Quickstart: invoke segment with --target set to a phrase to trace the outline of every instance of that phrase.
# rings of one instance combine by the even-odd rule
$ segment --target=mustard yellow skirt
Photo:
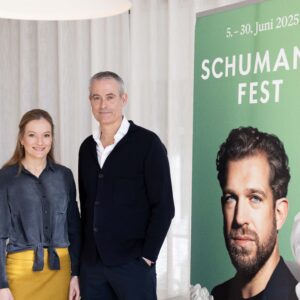
[[[10,289],[15,300],[67,300],[68,298],[69,285],[71,277],[70,262],[69,254],[67,248],[57,248],[56,251],[60,259],[60,270],[50,270],[48,266],[48,251],[44,248],[44,270],[36,272],[32,271],[34,259],[34,250],[28,250],[20,252],[7,254],[7,275]]]

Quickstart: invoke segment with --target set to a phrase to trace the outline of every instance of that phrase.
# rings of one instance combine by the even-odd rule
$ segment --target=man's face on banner
[[[233,264],[238,271],[248,276],[254,275],[264,264],[272,254],[277,241],[277,234],[275,212],[272,191],[269,182],[270,168],[266,157],[262,153],[257,155],[246,157],[236,161],[229,161],[227,167],[227,180],[223,192],[222,206],[224,218],[224,235],[228,251]]]

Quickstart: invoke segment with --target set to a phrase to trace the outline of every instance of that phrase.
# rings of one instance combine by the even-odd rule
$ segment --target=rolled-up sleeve
[[[10,213],[5,185],[5,183],[2,176],[0,174],[0,288],[6,288],[8,287],[8,283],[6,273],[6,242],[8,238],[9,234],[10,226]]]
[[[71,172],[68,174],[68,179],[70,188],[69,193],[69,200],[67,212],[68,230],[68,236],[70,243],[69,250],[71,261],[71,266],[72,276],[79,275],[79,260],[80,256],[81,238],[81,228],[79,211],[76,199],[76,188],[73,176]]]

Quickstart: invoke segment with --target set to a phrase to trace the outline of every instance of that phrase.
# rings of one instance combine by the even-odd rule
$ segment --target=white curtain
[[[127,117],[135,122],[156,132],[161,138],[168,149],[173,185],[176,210],[176,214],[157,264],[159,299],[189,299],[190,265],[192,138],[193,96],[193,60],[195,12],[238,1],[162,0],[132,0],[133,5],[130,12],[114,17],[90,21],[46,22],[0,20],[0,165],[10,158],[15,146],[18,123],[23,113],[30,109],[39,107],[48,110],[53,117],[56,126],[55,137],[56,157],[59,162],[71,168],[77,177],[77,157],[79,146],[83,139],[91,133],[96,124],[91,115],[88,99],[88,81],[91,75],[102,70],[111,70],[120,74],[128,85],[129,102],[126,112]]]

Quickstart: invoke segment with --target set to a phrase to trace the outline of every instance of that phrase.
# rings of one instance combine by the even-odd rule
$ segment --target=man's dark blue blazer
[[[83,262],[95,262],[98,256],[105,265],[111,266],[123,264],[134,258],[143,256],[155,262],[174,215],[174,205],[169,166],[166,150],[159,138],[152,132],[136,125],[131,120],[128,132],[115,147],[106,160],[101,169],[98,163],[96,149],[96,143],[91,135],[81,145],[79,153],[79,187],[83,232],[83,249],[82,258]]]

